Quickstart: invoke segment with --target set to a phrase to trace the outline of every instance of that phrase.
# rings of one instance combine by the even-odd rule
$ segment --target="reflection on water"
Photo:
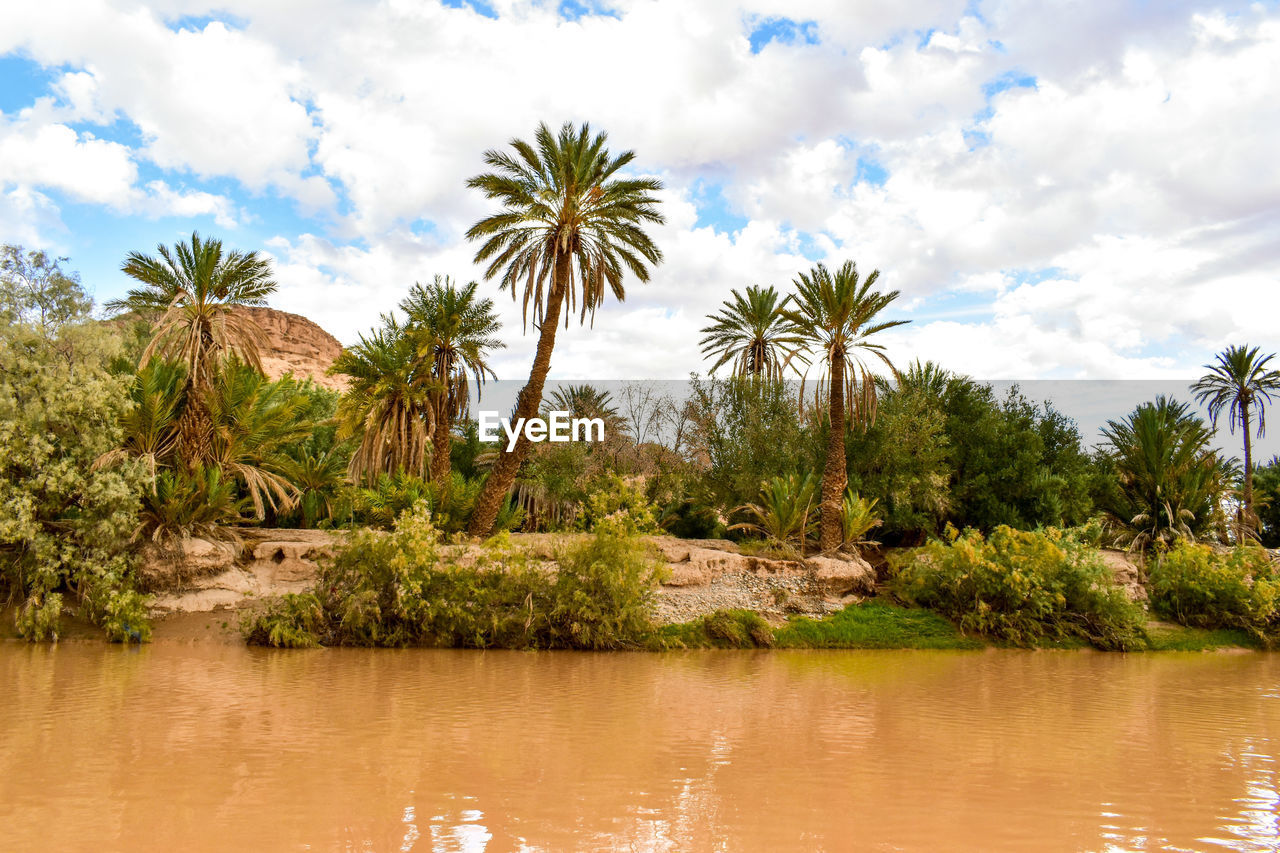
[[[213,645],[157,644],[137,651],[83,643],[41,648],[6,642],[0,648],[0,850],[378,850],[429,851],[970,849],[975,850],[1272,850],[1280,846],[1277,752],[1280,735],[1280,655],[1110,655],[1083,653],[943,652],[605,654],[338,650],[282,652]]]

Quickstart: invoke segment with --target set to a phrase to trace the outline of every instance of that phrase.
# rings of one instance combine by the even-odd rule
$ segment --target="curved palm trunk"
[[[518,396],[514,417],[515,421],[538,417],[545,381],[548,373],[569,272],[568,255],[557,263],[555,288],[549,296],[542,321],[539,340],[529,380]],[[522,431],[512,452],[502,452],[479,497],[468,526],[468,534],[475,536],[486,536],[490,534],[502,503],[510,491],[530,443]]]
[[[845,361],[843,353],[833,354],[831,361],[830,392],[830,433],[822,481],[819,546],[822,551],[834,550],[843,544],[842,514],[842,501],[847,482],[847,473],[844,436],[846,419],[845,415],[844,380]]]
[[[452,418],[446,398],[439,407],[432,439],[433,445],[430,467],[430,479],[434,482],[442,483],[448,480],[451,472],[451,438]]]

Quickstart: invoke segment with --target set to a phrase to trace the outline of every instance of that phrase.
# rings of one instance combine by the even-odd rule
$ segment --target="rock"
[[[813,572],[815,581],[819,588],[828,595],[842,597],[854,594],[867,595],[874,592],[876,581],[876,570],[865,560],[855,554],[842,554],[838,556],[816,556],[808,559],[806,563]]]
[[[333,390],[345,390],[347,383],[344,377],[330,376],[325,373],[344,349],[339,341],[312,321],[299,315],[264,307],[237,307],[236,311],[246,314],[256,322],[266,334],[269,343],[260,353],[263,368],[268,378],[277,379],[289,372],[298,378],[309,378],[319,386]]]
[[[234,566],[239,550],[235,543],[226,541],[213,541],[197,538],[191,538],[167,544],[149,543],[142,548],[138,569],[138,576],[144,588],[151,590],[162,590],[182,587],[195,579],[223,573]]]
[[[1148,597],[1146,589],[1142,582],[1143,573],[1139,565],[1133,560],[1128,552],[1103,548],[1099,553],[1103,563],[1112,573],[1116,581],[1125,591],[1131,601],[1146,601]]]
[[[249,529],[240,531],[244,545],[238,549],[229,543],[211,542],[201,539],[188,539],[170,549],[153,548],[145,553],[141,571],[149,589],[160,592],[153,605],[160,612],[205,612],[217,609],[238,607],[248,598],[302,592],[314,583],[321,560],[332,557],[344,538],[343,534],[329,531]]]

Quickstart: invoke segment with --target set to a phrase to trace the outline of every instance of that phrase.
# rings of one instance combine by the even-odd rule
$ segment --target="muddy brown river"
[[[209,643],[160,643],[137,650],[83,642],[50,647],[0,642],[0,851],[342,851],[1219,850],[1280,849],[1277,754],[1280,750],[1280,654],[1110,654],[1063,652],[824,652],[620,654],[330,650],[272,651]]]

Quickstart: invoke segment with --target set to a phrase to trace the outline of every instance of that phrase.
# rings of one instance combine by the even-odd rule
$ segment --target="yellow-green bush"
[[[1261,636],[1275,630],[1280,617],[1280,584],[1277,580],[1275,567],[1264,549],[1251,546],[1238,547],[1226,553],[1217,553],[1210,546],[1183,542],[1158,558],[1150,573],[1150,602],[1157,615],[1189,626],[1207,628],[1243,628]]]
[[[969,529],[949,542],[934,541],[916,551],[896,580],[896,589],[903,598],[948,616],[965,630],[1024,646],[1078,639],[1104,649],[1131,649],[1143,644],[1141,609],[1130,602],[1096,553],[1055,528],[1036,533],[999,526],[988,537]]]
[[[488,541],[478,558],[464,560],[443,547],[424,504],[398,519],[394,532],[356,531],[338,556],[322,567],[314,592],[281,598],[245,627],[249,643],[293,647],[331,645],[613,649],[641,646],[653,632],[648,610],[657,583],[657,566],[625,527],[602,519],[591,538],[558,554],[558,572],[548,572],[511,546],[505,534]]]

